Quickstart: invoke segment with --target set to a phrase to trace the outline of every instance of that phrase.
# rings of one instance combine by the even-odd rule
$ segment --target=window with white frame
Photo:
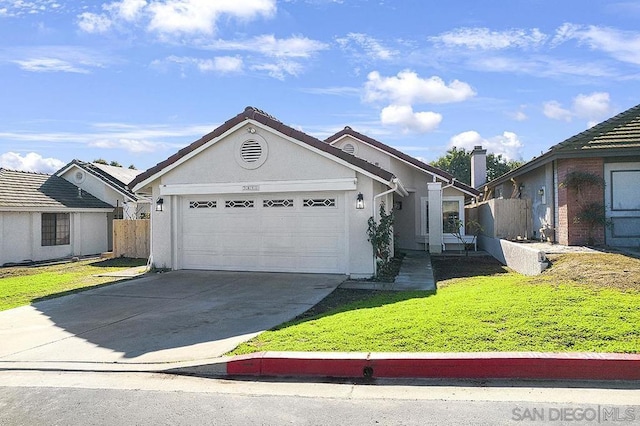
[[[460,226],[460,233],[464,236],[464,197],[452,196],[444,196],[442,202],[443,233],[456,233],[458,230],[458,226]]]

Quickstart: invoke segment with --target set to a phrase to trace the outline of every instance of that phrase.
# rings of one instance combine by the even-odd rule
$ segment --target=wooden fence
[[[150,253],[150,220],[113,220],[113,251],[114,257],[148,258]]]
[[[466,215],[468,220],[475,220],[479,222],[483,229],[482,234],[488,237],[512,240],[519,239],[527,239],[532,237],[532,226],[531,203],[531,199],[492,199],[487,201],[472,205],[466,207]]]

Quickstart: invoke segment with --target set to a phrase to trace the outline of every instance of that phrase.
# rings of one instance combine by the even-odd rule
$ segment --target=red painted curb
[[[430,353],[410,354],[388,353],[353,354],[345,353],[288,353],[265,352],[231,358],[227,363],[227,374],[237,376],[339,377],[346,378],[371,377],[376,378],[435,378],[458,379],[536,379],[559,380],[640,380],[640,355],[579,353]]]

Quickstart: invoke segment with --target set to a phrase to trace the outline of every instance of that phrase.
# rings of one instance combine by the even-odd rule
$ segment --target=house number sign
[[[246,186],[242,186],[242,190],[245,191],[258,191],[260,190],[260,186],[258,185],[244,185]]]

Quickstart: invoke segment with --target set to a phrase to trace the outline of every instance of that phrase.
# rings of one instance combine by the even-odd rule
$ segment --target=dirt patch
[[[435,278],[437,282],[455,278],[460,278],[478,276],[487,276],[509,272],[509,269],[504,266],[494,258],[490,256],[448,256],[432,256],[431,260]]]
[[[540,279],[547,281],[551,280],[560,282],[569,280],[601,288],[611,288],[640,291],[640,259],[633,257],[615,253],[570,253],[565,254],[551,254],[547,256],[552,266],[540,275]]]

